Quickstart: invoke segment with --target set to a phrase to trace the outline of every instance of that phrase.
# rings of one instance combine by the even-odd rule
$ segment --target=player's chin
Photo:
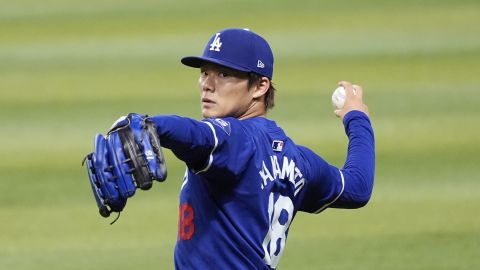
[[[201,112],[203,117],[206,118],[217,118],[220,116],[218,116],[219,114],[210,108],[208,108],[202,107]]]
[[[207,107],[209,108],[204,107],[203,106],[201,110],[203,118],[223,118],[228,116],[226,113],[215,108]]]

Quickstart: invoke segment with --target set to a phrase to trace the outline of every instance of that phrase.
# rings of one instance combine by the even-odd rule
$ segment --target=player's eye
[[[219,72],[219,76],[222,77],[227,77],[231,75],[226,72]]]

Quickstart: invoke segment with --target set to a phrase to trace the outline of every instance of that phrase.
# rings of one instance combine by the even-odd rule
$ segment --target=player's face
[[[201,109],[203,117],[208,118],[233,117],[241,119],[248,115],[248,111],[252,108],[253,100],[253,91],[249,91],[248,84],[248,74],[238,71],[217,65],[208,63],[201,66],[201,74],[199,80],[199,87],[201,91]]]

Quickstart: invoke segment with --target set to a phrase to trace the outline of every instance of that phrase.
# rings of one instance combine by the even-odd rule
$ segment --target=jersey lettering
[[[263,189],[272,181],[279,179],[288,179],[293,185],[297,186],[298,181],[304,181],[302,172],[300,170],[296,165],[294,160],[290,159],[286,156],[283,157],[282,165],[279,162],[277,156],[273,155],[270,158],[270,170],[267,166],[265,161],[262,161],[262,167],[259,174],[262,180],[260,184],[261,189]]]

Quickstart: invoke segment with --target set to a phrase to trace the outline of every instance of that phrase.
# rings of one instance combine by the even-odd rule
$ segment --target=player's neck
[[[255,101],[250,106],[243,114],[236,118],[242,120],[243,120],[256,117],[262,117],[266,118],[266,111],[265,106],[263,102]]]

